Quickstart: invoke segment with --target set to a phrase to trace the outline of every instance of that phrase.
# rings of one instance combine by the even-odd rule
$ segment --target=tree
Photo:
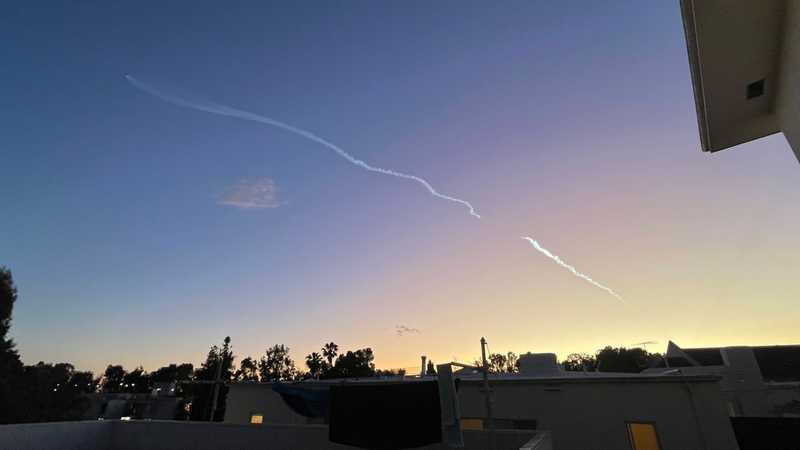
[[[347,351],[345,354],[339,355],[334,365],[324,376],[326,378],[362,378],[375,376],[374,355],[371,348],[365,348],[354,351]]]
[[[86,372],[75,372],[73,366],[67,363],[49,364],[40,362],[35,365],[25,367],[24,382],[21,386],[21,396],[23,400],[17,404],[15,409],[17,422],[44,422],[70,420],[79,420],[90,404],[83,391],[76,386],[80,382],[86,379]]]
[[[97,391],[98,380],[94,379],[92,371],[75,371],[72,375],[69,387],[76,392],[87,393],[92,393]]]
[[[17,298],[17,290],[10,270],[3,266],[0,266],[0,340],[6,340],[7,334],[10,328],[12,313],[14,304]]]
[[[506,355],[506,366],[505,371],[508,373],[515,373],[519,372],[519,360],[517,355],[513,352],[508,352]]]
[[[265,355],[260,359],[259,363],[260,381],[265,382],[274,382],[294,379],[297,373],[294,362],[289,355],[289,348],[281,344],[277,344],[265,350]]]
[[[402,369],[376,369],[375,374],[376,377],[398,377],[406,375],[406,370],[401,368]]]
[[[13,340],[7,337],[10,327],[13,307],[17,297],[17,290],[10,271],[6,267],[0,266],[0,423],[10,423],[16,421],[15,405],[21,401],[20,392],[24,369]]]
[[[492,373],[502,373],[506,371],[506,367],[508,363],[507,356],[500,353],[491,353],[488,358],[489,372]]]
[[[321,376],[322,373],[325,368],[325,362],[322,356],[317,352],[313,352],[306,356],[306,365],[309,370],[309,374],[312,378],[317,379]]]
[[[333,366],[333,362],[338,354],[338,349],[339,349],[338,345],[333,342],[329,342],[331,343],[324,344],[321,350],[323,355],[327,361],[329,368]]]
[[[0,423],[18,423],[69,420],[78,420],[89,405],[85,392],[94,392],[96,385],[91,372],[77,372],[71,364],[64,363],[54,364],[39,363],[31,366],[23,366],[13,340],[8,337],[14,304],[17,299],[17,291],[11,272],[5,267],[0,266]]]
[[[583,353],[571,353],[561,362],[565,371],[595,371],[597,367],[597,360],[595,356],[590,355]]]
[[[436,376],[437,374],[434,364],[432,360],[429,360],[427,364],[426,373],[426,375],[432,376]]]
[[[192,363],[187,363],[177,364],[174,363],[164,366],[150,373],[151,382],[158,382],[165,383],[187,381],[191,380],[194,370]]]
[[[248,356],[240,361],[240,368],[236,372],[234,376],[236,381],[259,381],[258,368],[258,363],[253,358]]]
[[[641,348],[634,348],[628,349],[623,347],[615,348],[608,346],[597,352],[596,358],[597,364],[597,370],[604,372],[621,372],[638,373],[649,366],[653,360],[662,358],[658,353],[652,354]]]
[[[101,383],[102,387],[101,388],[104,393],[115,393],[124,392],[123,385],[127,373],[121,365],[109,365],[104,372]]]
[[[210,419],[213,400],[214,386],[219,386],[217,405],[213,419],[215,421],[222,421],[224,417],[228,388],[223,384],[208,383],[210,384],[194,384],[185,386],[185,390],[190,399],[191,419],[205,421]],[[225,337],[222,346],[213,345],[208,352],[206,360],[194,373],[194,380],[216,381],[217,369],[220,368],[220,379],[222,383],[230,382],[234,376],[233,364],[235,357],[232,350],[230,337]]]
[[[195,372],[195,378],[199,380],[204,380],[211,381],[216,379],[218,364],[222,364],[220,375],[221,381],[230,381],[234,375],[233,364],[235,357],[232,350],[230,337],[226,337],[223,341],[222,346],[213,345],[208,352],[206,360]]]
[[[136,393],[149,393],[152,389],[152,383],[149,374],[144,370],[142,366],[140,366],[124,375],[122,380],[123,392]]]

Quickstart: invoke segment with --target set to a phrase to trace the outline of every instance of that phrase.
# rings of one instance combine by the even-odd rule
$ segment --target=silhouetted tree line
[[[571,353],[560,363],[565,371],[610,372],[638,373],[662,360],[663,356],[658,353],[650,353],[641,348],[631,348],[606,346],[592,355],[584,353]],[[514,352],[503,353],[492,353],[487,356],[487,362],[490,373],[519,373],[519,358]],[[482,363],[478,360],[474,360],[473,365],[480,367]]]
[[[337,344],[330,342],[305,357],[305,370],[298,368],[290,355],[290,348],[280,343],[267,348],[258,359],[247,355],[236,369],[230,337],[226,337],[221,345],[213,345],[200,367],[196,368],[190,363],[170,364],[149,373],[140,366],[128,371],[122,365],[109,365],[101,376],[95,378],[92,372],[78,371],[69,363],[23,365],[12,339],[8,337],[17,292],[11,272],[0,265],[0,423],[11,423],[80,420],[89,406],[88,393],[120,394],[146,394],[160,388],[175,389],[174,395],[184,398],[186,408],[182,408],[176,419],[210,420],[215,385],[220,388],[213,420],[221,421],[224,417],[228,382],[287,382],[313,379],[358,378],[404,375],[404,370],[376,370],[374,363],[374,354],[371,347],[340,352]],[[639,372],[661,358],[660,354],[650,353],[640,348],[613,348],[608,346],[591,355],[578,353],[570,354],[562,363],[564,369],[571,371]],[[519,371],[519,358],[514,352],[488,354],[487,362],[491,373],[514,373]],[[436,375],[434,363],[429,361],[425,371],[429,375]]]
[[[85,393],[91,392],[97,387],[91,372],[76,371],[72,365],[66,363],[48,364],[41,362],[35,365],[24,366],[12,340],[8,337],[14,304],[17,298],[17,292],[11,272],[7,268],[0,266],[0,423],[15,423],[45,421],[72,420],[80,418],[88,403]]]

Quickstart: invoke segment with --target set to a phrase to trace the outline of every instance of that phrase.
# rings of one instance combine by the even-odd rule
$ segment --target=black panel
[[[732,417],[731,421],[740,450],[794,450],[800,448],[800,418],[766,417]]]
[[[771,346],[767,347],[753,347],[754,355],[758,363],[762,376],[765,381],[800,381],[800,346]]]
[[[683,351],[702,366],[713,366],[724,365],[722,356],[718,348],[711,348],[707,349],[684,349]]]
[[[419,447],[441,442],[441,414],[437,381],[430,382],[411,382],[390,384],[376,383],[353,385],[336,385],[330,387],[330,417],[329,438],[332,442],[364,448],[389,450]]]

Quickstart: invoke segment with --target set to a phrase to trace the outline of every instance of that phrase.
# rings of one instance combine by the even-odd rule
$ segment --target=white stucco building
[[[737,449],[738,445],[729,420],[719,383],[720,376],[710,375],[602,373],[590,372],[563,372],[555,363],[555,355],[549,355],[553,365],[542,364],[542,358],[536,358],[537,364],[528,364],[521,358],[521,374],[492,375],[490,382],[493,400],[493,413],[497,428],[512,431],[546,431],[552,440],[553,449],[562,450],[621,449],[637,450],[702,449]],[[274,425],[320,423],[319,419],[308,419],[295,413],[272,388],[271,383],[240,383],[230,385],[225,419],[226,423],[269,427]],[[461,427],[466,430],[482,430],[486,428],[485,399],[481,376],[468,372],[457,372]],[[314,389],[337,383],[395,383],[404,381],[383,379],[310,381],[299,383]]]

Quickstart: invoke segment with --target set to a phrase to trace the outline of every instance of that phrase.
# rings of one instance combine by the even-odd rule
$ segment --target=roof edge
[[[711,147],[702,76],[700,71],[699,48],[697,37],[694,9],[694,0],[680,0],[680,6],[686,43],[694,96],[698,127],[702,150],[706,152],[713,151]]]

